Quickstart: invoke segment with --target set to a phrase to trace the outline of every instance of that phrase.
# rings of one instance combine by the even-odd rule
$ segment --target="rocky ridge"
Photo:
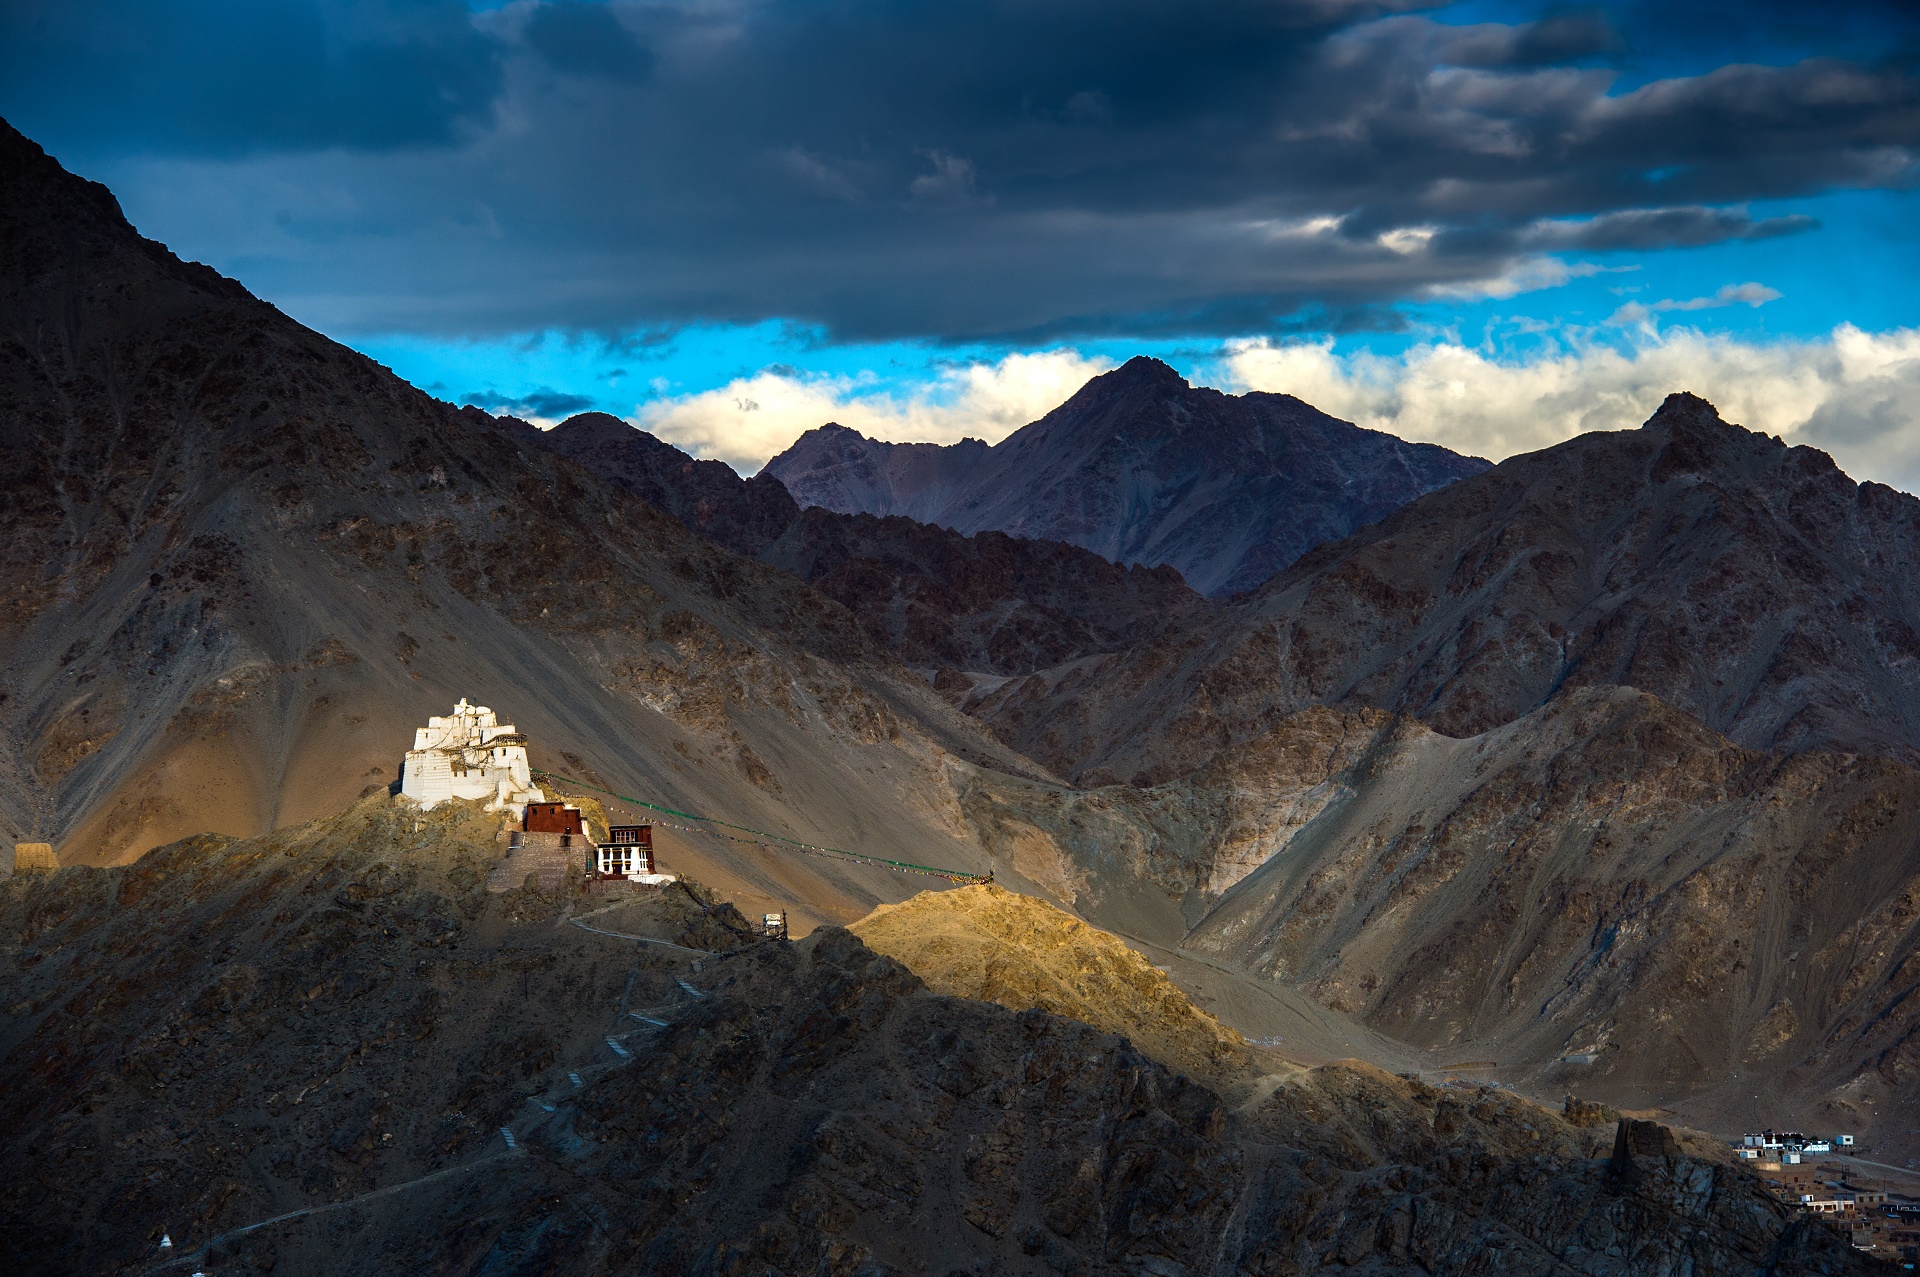
[[[1063,405],[990,448],[973,439],[947,448],[873,441],[835,424],[808,432],[761,471],[781,480],[801,504],[849,513],[900,515],[969,533],[988,530],[1078,545],[1118,564],[1171,565],[1198,591],[1216,599],[1255,588],[1314,546],[1343,537],[1421,495],[1488,468],[1486,462],[1341,422],[1290,396],[1261,393],[1234,396],[1191,385],[1160,361],[1139,357],[1091,381]]]
[[[559,924],[572,893],[485,893],[478,879],[499,848],[495,822],[458,803],[421,819],[377,796],[339,817],[252,840],[189,839],[122,869],[69,868],[0,883],[0,995],[13,1008],[0,1042],[4,1151],[23,1173],[0,1185],[0,1260],[21,1271],[149,1272],[164,1229],[183,1262],[235,1273],[480,1271],[490,1273],[1057,1271],[1282,1274],[1483,1271],[1490,1254],[1509,1272],[1845,1274],[1869,1270],[1835,1233],[1789,1214],[1714,1147],[1663,1133],[1610,1156],[1616,1137],[1494,1090],[1435,1090],[1354,1064],[1293,1073],[1241,1105],[1138,1054],[1124,1039],[1049,1013],[938,996],[906,969],[831,927],[798,944],[764,942],[692,969],[694,955]],[[714,906],[655,893],[594,917],[601,929],[687,939]],[[239,1231],[269,1217],[346,1200],[355,1204]]]
[[[1415,716],[1447,735],[1466,736],[1516,720],[1567,687],[1629,685],[1653,694],[1749,749],[1844,749],[1920,761],[1920,500],[1874,483],[1855,484],[1823,454],[1725,424],[1704,400],[1675,394],[1640,430],[1586,434],[1432,493],[1346,539],[1320,548],[1211,621],[1112,658],[1073,663],[998,687],[967,703],[1011,744],[1071,777],[1159,782],[1202,766],[1222,748],[1256,736],[1284,717],[1316,704],[1358,704]]]
[[[517,425],[521,439],[579,462],[721,545],[789,573],[852,611],[872,638],[909,664],[935,675],[945,670],[942,691],[957,698],[981,685],[1149,640],[1192,623],[1210,608],[1171,568],[1120,567],[1076,546],[986,532],[971,536],[901,517],[838,514],[816,506],[802,511],[779,481],[764,473],[744,481],[722,462],[699,461],[608,414],[581,414],[545,432]]]
[[[1258,1075],[1279,1070],[1277,1061],[1252,1049],[1244,1037],[1194,1005],[1166,975],[1118,938],[1034,897],[986,883],[942,892],[924,892],[898,904],[881,906],[848,928],[868,947],[902,963],[938,994],[996,1003],[1016,1012],[1037,1008],[1126,1037],[1140,1052],[1173,1070],[1228,1092]]]

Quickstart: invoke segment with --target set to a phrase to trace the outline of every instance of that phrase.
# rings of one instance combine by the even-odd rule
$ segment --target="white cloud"
[[[642,404],[634,418],[637,425],[696,455],[724,460],[749,474],[807,430],[833,420],[873,437],[897,441],[953,442],[969,436],[995,442],[1061,404],[1090,378],[1114,366],[1067,350],[1009,354],[998,361],[947,369],[927,383],[901,390],[883,388],[871,373],[855,377],[818,376],[768,370],[709,391]]]
[[[1651,303],[1630,302],[1620,307],[1608,321],[1615,324],[1645,323],[1654,312],[1695,311],[1741,304],[1756,308],[1783,296],[1778,291],[1756,282],[1724,285],[1714,295],[1683,300],[1665,299]]]
[[[1569,263],[1553,256],[1534,256],[1520,259],[1496,276],[1454,283],[1434,285],[1423,290],[1426,296],[1451,300],[1505,299],[1519,294],[1561,287],[1573,279],[1603,273],[1605,268],[1589,263]]]
[[[1920,493],[1920,328],[1871,333],[1843,324],[1822,338],[1755,343],[1689,329],[1641,330],[1625,345],[1585,343],[1529,360],[1503,360],[1453,342],[1426,343],[1397,356],[1335,354],[1331,341],[1279,344],[1260,339],[1230,343],[1218,369],[1226,388],[1284,392],[1364,426],[1494,459],[1545,447],[1587,430],[1636,428],[1671,391],[1691,391],[1715,403],[1725,420],[1829,451],[1850,475]]]

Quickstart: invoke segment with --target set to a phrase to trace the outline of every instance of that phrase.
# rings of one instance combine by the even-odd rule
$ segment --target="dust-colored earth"
[[[694,890],[647,891],[626,900],[480,886],[500,848],[497,820],[458,802],[427,814],[377,795],[340,816],[249,840],[191,838],[121,868],[70,867],[0,882],[0,1128],[11,1173],[0,1187],[0,1266],[33,1273],[815,1273],[1428,1273],[1523,1272],[1855,1273],[1871,1270],[1836,1234],[1775,1204],[1720,1146],[1662,1133],[1612,1154],[1615,1136],[1493,1089],[1437,1089],[1357,1064],[1277,1071],[1236,1099],[1154,1061],[1120,1036],[1045,1010],[944,996],[846,930],[825,927],[800,943],[753,939],[729,907]],[[986,969],[1049,974],[1004,984],[1100,1007],[1104,1017],[1234,1044],[1106,935],[981,890],[894,911],[944,913]]]

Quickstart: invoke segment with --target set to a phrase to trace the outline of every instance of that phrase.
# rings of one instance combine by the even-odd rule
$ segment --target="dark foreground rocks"
[[[1684,1137],[1657,1138],[1574,1124],[1503,1091],[1436,1090],[1353,1063],[1276,1077],[1230,1100],[1141,1056],[1125,1040],[1058,1016],[933,995],[908,971],[838,928],[713,959],[571,927],[561,915],[583,901],[522,890],[489,897],[479,881],[494,848],[487,819],[453,808],[413,825],[379,797],[336,819],[251,841],[189,840],[123,870],[68,869],[0,884],[0,1123],[9,1173],[0,1189],[0,1270],[37,1273],[516,1274],[1299,1274],[1329,1272],[1723,1274],[1871,1272],[1839,1237],[1771,1202],[1748,1173]],[[664,893],[596,917],[593,926],[672,940],[698,923],[702,902]]]

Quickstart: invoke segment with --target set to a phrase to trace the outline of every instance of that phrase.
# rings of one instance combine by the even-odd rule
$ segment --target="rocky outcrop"
[[[1484,1271],[1593,1273],[1848,1274],[1869,1271],[1838,1235],[1790,1216],[1747,1172],[1683,1133],[1630,1144],[1631,1177],[1614,1173],[1611,1130],[1576,1126],[1505,1091],[1426,1087],[1354,1063],[1289,1074],[1268,1094],[1238,1105],[1142,1056],[1123,1038],[1053,1014],[934,995],[909,971],[838,928],[691,965],[695,956],[557,924],[567,896],[482,889],[493,825],[458,802],[416,818],[377,796],[340,817],[256,840],[190,839],[124,869],[69,869],[0,885],[0,1151],[16,1171],[0,1182],[0,1263],[15,1272],[143,1273],[164,1230],[176,1256],[212,1270],[291,1274],[1019,1271],[1286,1274]],[[701,902],[662,892],[591,920],[604,931],[685,937]]]
[[[1884,1118],[1920,1101],[1912,988],[1920,962],[1920,772],[1887,759],[1816,751],[1790,755],[1744,750],[1648,694],[1624,688],[1575,688],[1515,723],[1463,740],[1377,710],[1316,708],[1291,717],[1188,777],[1156,786],[1080,790],[983,776],[965,798],[969,815],[1001,857],[1039,841],[1058,849],[1062,898],[1091,919],[1146,917],[1141,886],[1162,897],[1162,942],[1297,988],[1393,1037],[1461,1059],[1497,1060],[1503,1079],[1637,1109],[1659,1103],[1717,1130],[1752,1122],[1756,1094],[1777,1122],[1864,1134],[1890,1155],[1920,1153],[1905,1123]]]
[[[1116,659],[1046,671],[969,702],[1012,744],[1072,776],[1159,781],[1190,772],[1227,745],[1252,739],[1286,716],[1317,704],[1354,704],[1416,716],[1441,732],[1464,737],[1516,720],[1568,687],[1626,685],[1651,693],[1749,749],[1836,748],[1920,761],[1920,498],[1872,483],[1854,484],[1822,453],[1725,424],[1704,400],[1676,394],[1639,430],[1584,435],[1430,494],[1345,540],[1320,548],[1210,623],[1142,645]]]
[[[848,513],[896,514],[970,533],[988,530],[1079,545],[1119,564],[1171,565],[1200,592],[1218,598],[1254,588],[1314,546],[1342,537],[1425,493],[1487,468],[1486,462],[1341,422],[1290,396],[1260,393],[1235,396],[1189,385],[1166,364],[1143,356],[1091,381],[1058,409],[990,448],[973,439],[948,447],[877,442],[834,424],[808,433],[761,471],[780,479],[800,503]]]
[[[994,1003],[1017,1012],[1037,1008],[1126,1037],[1142,1053],[1173,1070],[1224,1091],[1280,1066],[1251,1049],[1243,1036],[1194,1005],[1163,972],[1118,938],[1034,897],[986,884],[935,892],[923,892],[900,904],[883,906],[848,928],[873,950],[901,962],[937,993]]]

